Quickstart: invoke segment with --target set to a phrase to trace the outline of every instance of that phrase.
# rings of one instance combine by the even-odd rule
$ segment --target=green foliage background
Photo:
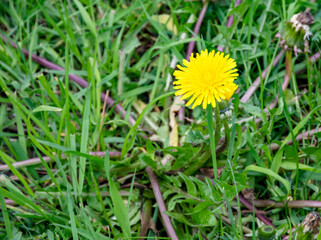
[[[236,8],[233,1],[210,1],[198,35],[193,37],[193,29],[203,5],[201,1],[169,1],[163,0],[107,1],[76,0],[72,1],[0,1],[0,32],[18,46],[17,50],[5,41],[0,41],[0,157],[1,161],[0,194],[0,239],[137,239],[143,226],[141,213],[148,213],[153,220],[147,233],[148,239],[168,239],[160,218],[152,189],[145,168],[149,166],[156,172],[167,210],[179,239],[256,239],[256,229],[263,224],[251,212],[240,214],[241,204],[236,197],[245,188],[253,189],[257,199],[271,199],[285,204],[282,208],[262,208],[277,228],[278,239],[287,234],[304,219],[307,213],[315,209],[307,202],[298,208],[287,208],[287,200],[310,200],[321,201],[320,187],[321,159],[320,136],[320,79],[321,65],[319,60],[309,62],[308,57],[320,51],[321,3],[306,1],[279,1],[245,0]],[[217,155],[221,175],[215,186],[208,177],[212,177],[208,135],[205,112],[199,107],[192,111],[189,107],[185,108],[183,121],[170,117],[178,115],[177,111],[173,111],[172,74],[174,70],[170,65],[174,57],[181,63],[190,41],[196,41],[195,53],[206,47],[211,50],[221,46],[237,61],[240,76],[236,82],[240,87],[233,100],[234,112],[229,122],[231,129],[231,140],[225,150]],[[289,88],[282,92],[281,87],[285,73],[285,56],[269,72],[251,99],[243,104],[239,100],[263,70],[269,67],[281,49],[275,35],[294,14],[303,11],[308,7],[316,20],[311,29],[310,53],[292,56],[293,71]],[[23,48],[62,67],[66,71],[46,69],[21,52]],[[124,118],[111,107],[107,107],[104,115],[101,94],[106,92],[127,111]],[[67,77],[71,73],[88,80],[88,88],[82,88]],[[279,104],[267,114],[263,110],[271,104],[278,96]],[[38,163],[18,166],[14,164],[37,157]],[[234,16],[234,22],[230,28],[225,25],[230,14]],[[305,133],[310,137],[299,141],[295,137]],[[177,129],[169,123],[173,119],[177,120]],[[177,141],[180,146],[173,146],[172,141]],[[254,118],[258,118],[262,121],[257,125]],[[177,130],[176,139],[170,134]],[[130,118],[137,120],[134,126]],[[221,137],[226,134],[222,127]]]

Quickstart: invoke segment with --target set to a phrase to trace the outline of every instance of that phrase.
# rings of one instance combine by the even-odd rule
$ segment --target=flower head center
[[[214,74],[210,71],[206,72],[205,72],[203,77],[203,81],[201,81],[202,87],[206,88],[204,89],[212,88],[217,86],[217,82],[215,76],[215,74]]]
[[[194,103],[192,108],[201,104],[204,109],[210,104],[214,107],[216,106],[216,102],[226,99],[228,101],[231,97],[238,86],[233,82],[238,75],[236,68],[235,70],[236,65],[235,61],[222,53],[213,51],[209,53],[207,49],[199,54],[195,57],[191,56],[190,62],[184,61],[183,62],[186,67],[178,66],[179,70],[174,71],[174,76],[176,77],[176,81],[174,81],[174,89],[178,90],[174,95],[183,95],[182,99],[190,98],[186,105]]]
[[[207,85],[210,85],[212,82],[212,74],[210,72],[206,72],[204,78],[205,81],[203,82]]]

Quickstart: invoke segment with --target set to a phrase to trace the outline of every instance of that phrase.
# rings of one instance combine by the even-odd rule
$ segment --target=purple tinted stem
[[[197,20],[196,24],[193,31],[195,36],[198,34],[203,20],[208,6],[208,2],[205,2]],[[189,41],[188,49],[186,54],[186,58],[188,62],[190,57],[195,45],[195,41],[191,41],[190,43]]]
[[[283,208],[285,207],[290,208],[301,208],[308,207],[312,208],[316,207],[317,208],[321,208],[321,201],[309,200],[297,200],[291,201],[285,202],[287,201],[281,202],[276,202],[272,200],[254,200],[254,203],[255,207],[261,207],[266,208],[264,207]]]
[[[275,229],[275,227],[270,220],[263,215],[264,214],[258,213],[257,214],[257,210],[258,209],[254,208],[255,214],[257,217],[267,225],[273,226]],[[239,195],[239,199],[242,204],[250,210],[253,211],[253,207],[251,202],[243,197],[240,193]]]
[[[170,219],[168,215],[164,214],[167,210],[163,199],[162,194],[160,190],[158,181],[156,176],[152,168],[148,167],[147,166],[146,171],[149,177],[153,190],[159,209],[163,222],[165,229],[169,237],[173,240],[177,240],[179,239],[173,227]]]
[[[240,102],[245,103],[248,101],[260,85],[261,79],[261,77],[259,76],[258,76],[249,88],[245,93],[240,100]],[[275,67],[280,60],[283,55],[284,51],[282,50],[275,58],[272,64],[272,67]],[[262,82],[265,79],[270,68],[271,67],[267,67],[262,73]]]
[[[227,27],[231,27],[234,21],[234,18],[232,14],[231,17],[230,15],[227,21],[226,26]],[[219,46],[218,46],[217,50],[222,52],[222,50],[223,52],[225,47]],[[237,0],[235,3],[234,7],[238,6],[242,1],[241,0]]]

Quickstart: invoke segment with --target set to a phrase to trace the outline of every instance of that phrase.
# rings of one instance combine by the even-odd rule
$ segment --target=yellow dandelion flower
[[[192,109],[202,104],[204,110],[210,103],[215,109],[217,100],[219,102],[223,99],[229,100],[237,88],[238,86],[233,82],[237,77],[238,75],[236,67],[237,66],[235,61],[227,55],[224,56],[224,53],[217,51],[216,54],[214,50],[209,53],[207,49],[199,54],[197,53],[195,59],[192,53],[190,58],[190,62],[184,59],[183,63],[186,67],[177,64],[179,70],[175,70],[173,74],[177,80],[173,82],[175,91],[176,89],[175,95],[184,95],[180,98],[183,99],[191,98],[186,104],[187,106],[193,103]]]

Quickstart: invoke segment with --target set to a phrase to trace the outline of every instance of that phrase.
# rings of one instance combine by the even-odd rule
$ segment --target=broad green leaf
[[[191,216],[192,219],[194,224],[200,225],[206,227],[216,226],[217,225],[217,221],[215,216],[214,216],[213,212],[206,208],[193,214]]]
[[[132,36],[134,37],[129,38],[129,40],[125,42],[124,43],[124,52],[127,54],[131,54],[135,49],[141,45],[140,41],[138,40],[137,36]]]
[[[213,212],[212,212],[207,209],[205,209],[197,213],[193,214],[192,220],[189,220],[184,214],[176,212],[170,212],[166,211],[165,213],[169,216],[173,218],[179,222],[184,223],[192,227],[211,227],[216,225],[217,223],[216,219]]]
[[[174,210],[175,207],[177,203],[180,203],[185,202],[185,196],[181,194],[176,194],[170,198],[167,204],[167,210],[170,211]]]
[[[266,168],[259,167],[254,165],[250,165],[245,168],[245,171],[253,171],[263,173],[263,174],[268,175],[278,180],[285,186],[287,190],[287,191],[288,196],[291,192],[291,186],[289,182],[285,179],[271,170]]]
[[[321,160],[321,147],[318,148],[316,147],[311,148],[313,147],[309,148],[302,149],[303,153],[304,152],[313,160],[317,162],[320,160]]]
[[[321,169],[319,168],[312,167],[304,164],[299,163],[299,169],[304,171],[308,171],[312,172],[321,173]],[[296,170],[296,166],[297,168],[296,162],[284,161],[286,162],[282,162],[281,167],[282,168],[288,170]]]
[[[191,215],[199,212],[205,209],[210,206],[213,206],[214,203],[210,201],[204,201],[206,202],[201,202],[194,207],[192,213],[188,213],[185,215]]]
[[[146,166],[148,166],[152,168],[152,169],[156,171],[157,169],[157,165],[155,160],[154,160],[150,157],[146,155],[143,155],[141,158],[144,163],[145,161]]]
[[[206,140],[205,139],[202,133],[198,130],[192,130],[192,129],[188,132],[186,140],[186,143],[192,143],[197,144],[202,143]]]

